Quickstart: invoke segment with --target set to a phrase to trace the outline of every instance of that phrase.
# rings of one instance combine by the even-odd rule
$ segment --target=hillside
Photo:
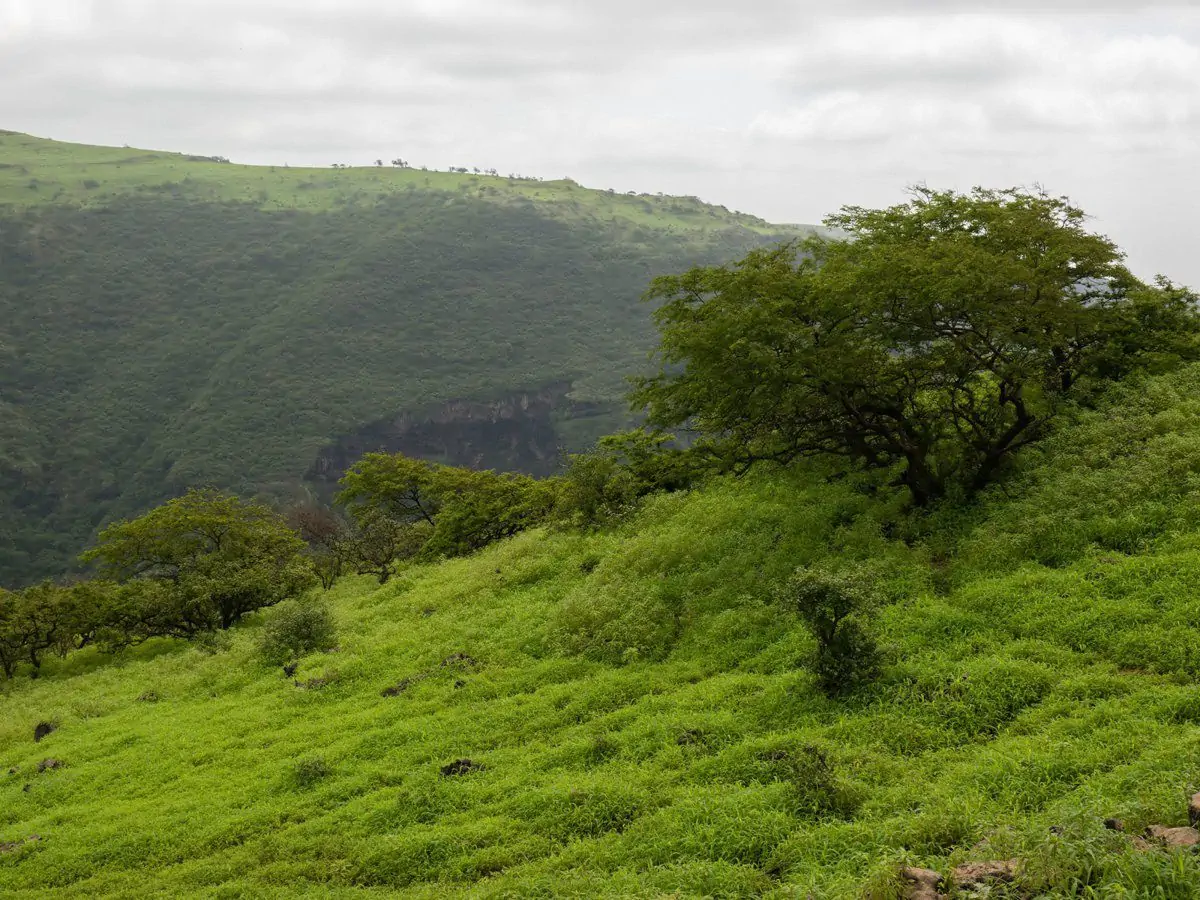
[[[560,446],[580,447],[623,420],[623,376],[643,364],[653,333],[641,295],[652,276],[700,262],[731,260],[753,246],[799,233],[689,198],[617,195],[556,181],[387,167],[316,169],[236,165],[184,154],[75,145],[0,131],[0,520],[0,584],[15,584],[64,571],[100,523],[143,510],[190,485],[209,483],[278,501],[327,492],[343,467],[365,449],[385,447],[459,463],[546,473],[555,467]]]
[[[1022,859],[1024,880],[1005,897],[1192,897],[1200,892],[1195,858],[1130,841],[1148,824],[1184,825],[1189,794],[1200,789],[1200,702],[1197,615],[1200,551],[1195,485],[1200,463],[1200,366],[1128,385],[1022,457],[1020,468],[976,505],[915,518],[900,515],[901,495],[864,492],[854,477],[830,482],[814,467],[717,481],[697,491],[657,497],[628,524],[590,535],[533,530],[470,558],[408,569],[383,588],[366,578],[346,578],[331,594],[342,634],[338,652],[307,658],[292,680],[261,663],[254,645],[262,617],[235,631],[231,648],[214,653],[162,640],[115,660],[85,650],[48,667],[42,681],[14,680],[0,692],[0,893],[7,897],[187,896],[618,897],[899,897],[898,865],[921,864],[943,871],[964,860]],[[880,681],[850,699],[827,700],[802,665],[808,632],[767,600],[791,568],[830,556],[869,559],[885,576],[888,603],[878,621],[888,658]],[[38,722],[58,728],[35,744]],[[1104,828],[1107,817],[1122,819],[1125,833]]]

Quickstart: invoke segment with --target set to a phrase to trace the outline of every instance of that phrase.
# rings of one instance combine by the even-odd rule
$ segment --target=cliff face
[[[536,390],[515,392],[490,400],[453,400],[421,413],[404,413],[369,423],[322,449],[306,475],[306,481],[329,484],[337,481],[349,466],[368,452],[399,452],[409,456],[470,468],[521,472],[545,477],[559,469],[565,443],[555,423],[562,418],[581,419],[607,411],[599,404],[574,403],[567,398],[570,382],[555,382]]]

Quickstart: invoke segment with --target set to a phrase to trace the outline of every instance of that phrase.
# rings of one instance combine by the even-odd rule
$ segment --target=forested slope
[[[380,444],[437,455],[465,464],[550,470],[559,445],[579,446],[622,420],[623,376],[642,365],[653,331],[640,297],[652,276],[698,262],[731,260],[752,246],[797,232],[685,198],[627,196],[583,189],[572,182],[384,167],[324,170],[242,166],[177,154],[63,144],[0,132],[0,520],[0,583],[11,585],[63,571],[100,523],[137,512],[192,485],[209,483],[280,500],[315,492],[338,475],[320,467]]]

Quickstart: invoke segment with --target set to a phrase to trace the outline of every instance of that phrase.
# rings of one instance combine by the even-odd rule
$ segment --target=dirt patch
[[[992,883],[1012,883],[1023,871],[1023,863],[1017,859],[965,863],[952,869],[952,880],[957,887],[969,889],[980,888]]]
[[[1145,837],[1171,849],[1189,849],[1200,845],[1200,831],[1189,826],[1179,827],[1168,827],[1160,825],[1150,825],[1145,832]]]

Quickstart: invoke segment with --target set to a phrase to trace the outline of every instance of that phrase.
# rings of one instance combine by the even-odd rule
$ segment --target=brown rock
[[[1171,848],[1191,848],[1200,844],[1200,832],[1191,827],[1177,827],[1173,828],[1160,825],[1151,825],[1146,830],[1146,836],[1151,839]]]
[[[1139,852],[1147,852],[1155,848],[1150,842],[1138,835],[1132,835],[1130,839],[1133,849]]]
[[[904,900],[942,900],[943,896],[937,889],[943,878],[938,871],[913,867],[906,867],[901,872],[901,878],[906,883],[905,887]]]
[[[1189,805],[1189,822],[1191,826],[1195,827],[1200,824],[1200,793],[1196,793],[1190,798]]]
[[[475,771],[483,770],[484,766],[469,759],[460,759],[441,767],[440,772],[443,777],[453,777],[465,775]]]
[[[1019,859],[966,863],[953,868],[952,877],[956,887],[971,888],[982,886],[990,882],[1013,882],[1022,870],[1023,866]]]
[[[61,768],[65,765],[62,761],[53,758],[49,758],[41,761],[37,766],[38,773]]]
[[[1106,818],[1103,824],[1106,829],[1120,832],[1124,831],[1124,824],[1122,820],[1115,818]]]

